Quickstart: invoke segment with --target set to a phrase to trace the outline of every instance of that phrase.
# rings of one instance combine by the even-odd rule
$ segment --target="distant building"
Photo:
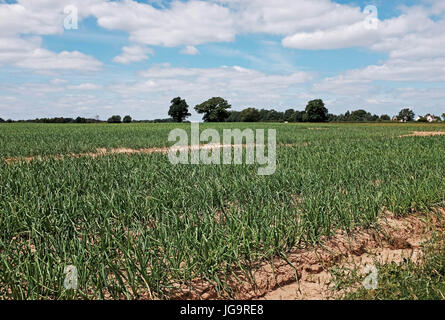
[[[425,117],[428,122],[430,123],[439,121],[439,118],[434,115],[429,114],[428,113]]]

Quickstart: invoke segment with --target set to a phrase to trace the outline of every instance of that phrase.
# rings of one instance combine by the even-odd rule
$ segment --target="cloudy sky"
[[[416,114],[445,112],[445,0],[237,0],[177,1],[149,0],[144,1],[66,0],[0,0],[0,117],[16,119],[61,116],[78,116],[106,118],[113,114],[129,114],[138,119],[166,118],[171,98],[178,96],[186,99],[191,107],[213,96],[223,96],[237,111],[247,107],[285,109],[290,108],[303,109],[309,99],[322,98],[331,113],[339,113],[360,108],[379,114],[395,114],[403,107],[412,107]],[[369,5],[377,7],[377,17],[365,9]],[[201,119],[195,113],[191,120]]]

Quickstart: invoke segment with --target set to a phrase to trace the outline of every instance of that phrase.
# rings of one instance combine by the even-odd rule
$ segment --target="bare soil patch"
[[[398,218],[387,212],[379,222],[379,229],[362,229],[358,228],[352,232],[338,231],[334,237],[322,239],[323,245],[315,247],[298,248],[287,254],[286,258],[276,257],[272,263],[268,262],[261,263],[252,276],[255,282],[249,281],[244,274],[240,272],[235,276],[231,276],[227,282],[232,291],[232,298],[241,299],[309,299],[314,300],[335,298],[336,294],[330,288],[332,277],[330,269],[335,266],[342,266],[349,267],[353,265],[362,270],[365,265],[377,261],[388,263],[393,262],[400,263],[405,258],[416,260],[421,256],[420,244],[429,239],[431,226],[443,229],[443,223],[445,216],[445,209],[437,209],[438,214],[414,214],[404,218]],[[173,299],[211,299],[228,298],[218,295],[213,285],[207,281],[196,279],[188,286],[179,285],[170,293]]]
[[[410,134],[398,136],[401,138],[406,137],[419,137],[436,136],[445,135],[445,132],[441,131],[414,131],[414,132]]]
[[[28,163],[35,160],[49,160],[51,159],[60,160],[68,158],[74,158],[89,157],[96,158],[102,156],[121,154],[129,155],[134,154],[152,154],[156,153],[167,154],[170,150],[171,147],[145,148],[137,149],[121,147],[119,148],[113,148],[108,150],[105,148],[97,148],[96,152],[74,153],[63,155],[55,155],[22,157],[14,157],[6,158],[5,162],[9,164],[24,161]],[[220,148],[225,148],[229,147],[234,148],[244,148],[251,145],[241,144],[230,145],[218,144],[204,144],[200,145],[196,145],[181,147],[172,147],[173,150],[179,151],[188,150],[188,151],[200,149],[201,150],[210,150]],[[281,147],[291,147],[299,144],[285,144],[277,146]],[[308,146],[306,142],[301,145]]]

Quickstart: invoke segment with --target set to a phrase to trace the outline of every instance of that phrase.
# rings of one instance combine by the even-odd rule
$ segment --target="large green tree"
[[[232,108],[231,107],[226,100],[220,97],[214,97],[200,104],[195,106],[195,110],[200,114],[204,114],[203,119],[206,122],[223,122],[230,116],[228,109]]]
[[[306,112],[305,121],[312,122],[323,122],[327,121],[328,117],[328,110],[321,99],[319,99],[315,100],[309,101],[306,107]]]
[[[108,119],[107,122],[110,123],[121,123],[121,116],[118,115],[114,115]]]
[[[407,108],[400,110],[398,117],[399,120],[409,121],[413,121],[414,119],[414,113],[411,109]]]
[[[132,117],[130,115],[126,115],[123,119],[123,122],[126,123],[131,123],[132,121]]]
[[[172,103],[169,110],[168,115],[172,117],[172,119],[176,122],[183,122],[187,117],[191,116],[191,115],[188,110],[189,107],[185,100],[180,98],[181,97],[177,97],[170,101]]]

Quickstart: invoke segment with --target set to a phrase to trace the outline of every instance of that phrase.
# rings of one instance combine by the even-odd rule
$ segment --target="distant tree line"
[[[231,105],[224,99],[220,97],[213,97],[206,101],[195,106],[194,109],[198,114],[203,114],[203,122],[363,122],[392,121],[407,122],[411,121],[428,122],[432,122],[441,121],[441,117],[428,114],[423,117],[419,116],[415,119],[415,113],[409,108],[405,108],[401,110],[397,116],[390,117],[386,114],[380,115],[372,114],[363,109],[348,111],[344,114],[336,115],[329,113],[324,103],[321,99],[312,100],[308,102],[304,110],[301,111],[290,108],[282,112],[271,109],[259,109],[251,107],[239,111],[231,110]],[[171,105],[168,114],[171,118],[150,120],[133,120],[131,116],[126,114],[122,119],[120,115],[113,115],[105,122],[112,123],[129,123],[133,122],[144,123],[171,123],[190,122],[185,120],[191,116],[187,102],[179,96],[171,100]],[[10,119],[6,120],[0,118],[0,122],[23,122],[46,123],[102,123],[98,116],[94,119],[81,117],[73,118],[56,117],[54,118],[39,118],[32,120],[22,120],[14,121]],[[445,122],[445,113],[442,116]]]
[[[104,122],[98,119],[88,118],[79,117],[75,118],[55,117],[53,118],[40,118],[25,120],[13,120],[9,119],[5,121],[4,119],[0,118],[0,122],[6,122],[10,123],[14,122],[23,123],[21,122],[32,123],[97,123]]]
[[[329,116],[328,111],[321,99],[313,100],[308,103],[305,110],[301,112],[289,109],[284,112],[263,109],[259,110],[255,108],[248,108],[241,111],[231,111],[231,106],[226,100],[220,97],[215,97],[195,106],[194,110],[198,113],[203,115],[203,122],[284,122],[282,121],[295,122],[305,121],[312,122],[324,122],[329,120]],[[178,97],[171,101],[171,105],[168,113],[174,122],[182,122],[191,115],[188,109],[188,105],[185,100]]]
[[[344,114],[336,115],[329,113],[323,101],[320,99],[313,100],[308,102],[305,109],[301,111],[290,108],[283,112],[277,111],[273,109],[259,109],[251,107],[240,111],[230,110],[231,106],[227,101],[220,97],[214,97],[194,107],[195,111],[203,115],[203,122],[365,122],[388,121],[400,121],[405,122],[410,121],[414,121],[414,113],[411,109],[407,108],[402,109],[397,116],[391,117],[386,114],[380,115],[372,114],[363,109],[348,111]],[[178,97],[171,101],[171,105],[168,113],[171,117],[171,121],[176,122],[182,122],[191,115],[189,112],[189,107],[185,100]],[[418,118],[417,121],[424,120],[430,122],[430,118],[440,121],[440,117],[428,116]],[[442,116],[445,122],[445,112]]]

